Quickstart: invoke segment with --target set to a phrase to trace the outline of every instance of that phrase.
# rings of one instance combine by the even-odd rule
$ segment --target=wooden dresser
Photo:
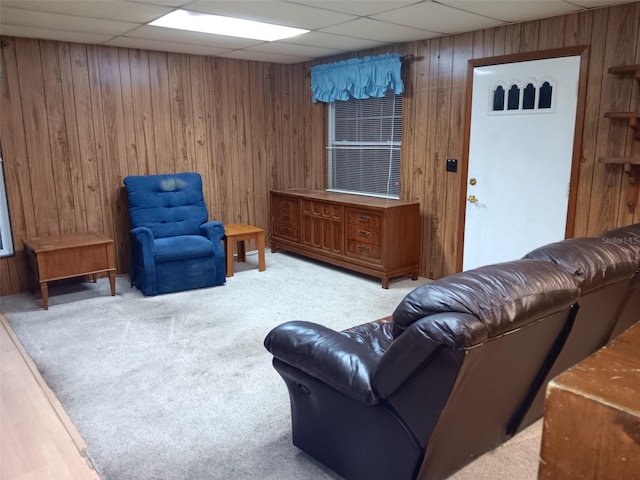
[[[388,288],[389,278],[408,274],[415,280],[419,276],[421,223],[419,204],[372,197],[305,189],[292,189],[284,191],[270,191],[270,243],[272,253],[280,248],[382,279],[382,288]]]

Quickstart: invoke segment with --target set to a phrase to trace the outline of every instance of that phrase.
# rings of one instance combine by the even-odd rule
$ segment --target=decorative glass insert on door
[[[508,82],[495,84],[490,91],[490,98],[488,104],[490,108],[489,114],[516,113],[543,113],[552,110],[554,93],[553,80],[546,78],[537,80],[529,79],[523,82],[516,80],[512,80]]]

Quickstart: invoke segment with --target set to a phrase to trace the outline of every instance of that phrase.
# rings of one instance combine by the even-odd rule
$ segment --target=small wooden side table
[[[258,253],[258,268],[260,272],[265,271],[265,233],[263,229],[249,225],[243,224],[230,224],[225,226],[224,246],[226,257],[226,277],[233,277],[234,273],[234,242],[237,249],[238,262],[246,262],[245,241],[254,239],[257,241]]]
[[[558,376],[548,384],[546,399],[538,480],[551,479],[574,480],[593,479],[610,480],[640,478],[640,322],[625,331],[609,344],[594,354]]]
[[[23,242],[30,269],[32,270],[40,286],[44,310],[48,310],[48,282],[63,279],[86,275],[91,275],[96,282],[98,273],[106,272],[109,278],[112,296],[115,296],[115,276],[116,272],[113,240],[105,236],[89,232],[87,233],[75,233],[56,236],[27,238]]]

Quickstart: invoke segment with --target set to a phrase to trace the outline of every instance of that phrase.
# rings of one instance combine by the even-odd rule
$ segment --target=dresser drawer
[[[275,221],[279,223],[285,224],[294,227],[298,227],[300,223],[300,219],[297,212],[292,213],[287,211],[277,211],[276,214]]]
[[[297,226],[293,226],[289,223],[285,223],[277,222],[275,225],[274,234],[281,237],[286,238],[297,241],[301,240],[300,239],[300,228]]]
[[[347,240],[349,241],[360,242],[372,245],[381,245],[381,237],[379,229],[372,229],[367,226],[363,226],[350,224],[347,227]]]
[[[360,241],[352,240],[347,240],[347,254],[350,256],[367,260],[374,260],[378,263],[381,259],[381,250],[380,245],[369,244]]]
[[[277,198],[274,201],[274,220],[278,223],[286,224],[297,227],[300,223],[299,212],[299,201]]]
[[[379,232],[382,222],[380,214],[365,210],[351,209],[347,209],[347,222],[348,224],[357,226],[369,231],[378,230]]]
[[[337,205],[332,203],[328,203],[308,200],[302,200],[302,210],[303,214],[318,216],[329,219],[338,221],[343,219],[343,209],[342,205]]]

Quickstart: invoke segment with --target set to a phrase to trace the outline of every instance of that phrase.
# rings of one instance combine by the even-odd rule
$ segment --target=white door
[[[518,259],[534,248],[564,239],[566,224],[576,116],[580,61],[580,56],[565,57],[477,67],[473,71],[472,103],[468,162],[463,259],[463,270],[494,263]]]

